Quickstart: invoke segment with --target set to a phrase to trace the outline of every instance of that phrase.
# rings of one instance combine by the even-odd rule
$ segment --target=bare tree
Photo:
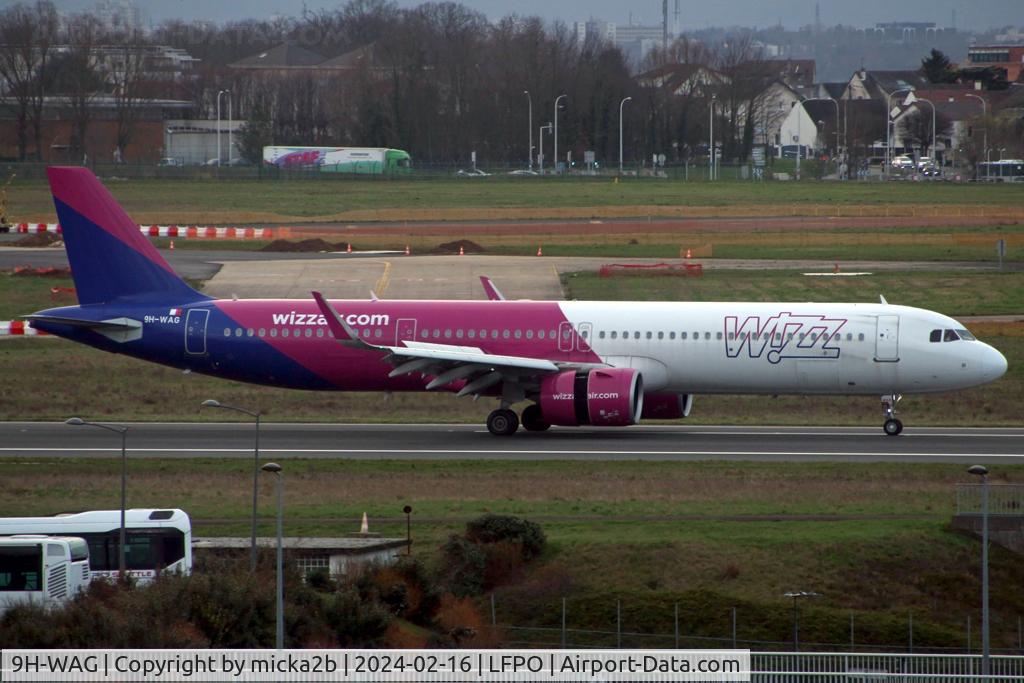
[[[15,100],[19,160],[25,160],[28,156],[28,132],[31,125],[36,158],[42,159],[42,130],[43,108],[47,85],[52,76],[49,62],[58,31],[58,20],[56,10],[50,2],[40,0],[33,5],[19,3],[0,13],[0,76],[7,86],[7,95]]]
[[[900,122],[900,137],[909,145],[923,150],[932,144],[933,137],[931,112],[918,109],[907,114]],[[936,140],[941,137],[946,136],[951,132],[953,124],[949,117],[938,111],[935,116],[935,129],[934,136]]]
[[[143,96],[142,89],[147,60],[145,39],[141,32],[134,30],[125,30],[114,37],[113,43],[117,56],[112,62],[108,78],[112,91],[116,115],[116,148],[114,152],[115,161],[123,161],[125,152],[133,134]]]
[[[67,19],[65,41],[68,49],[55,64],[57,91],[65,95],[71,111],[72,129],[70,140],[70,157],[74,160],[85,160],[89,126],[92,116],[92,106],[95,99],[102,91],[104,84],[103,78],[96,67],[95,50],[103,28],[97,18],[90,14],[80,14]]]

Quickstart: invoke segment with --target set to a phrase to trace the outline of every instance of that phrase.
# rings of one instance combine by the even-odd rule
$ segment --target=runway
[[[480,425],[262,424],[260,450],[262,459],[442,460],[591,461],[687,461],[720,460],[875,462],[1011,462],[1024,457],[1024,429],[908,427],[900,437],[885,437],[880,427],[777,427],[646,425],[620,429],[556,428],[541,434],[521,432],[509,438],[493,437]],[[130,423],[128,437],[129,458],[252,458],[253,427],[251,423]],[[119,438],[108,432],[56,423],[0,422],[0,461],[39,458],[108,458],[120,455]]]

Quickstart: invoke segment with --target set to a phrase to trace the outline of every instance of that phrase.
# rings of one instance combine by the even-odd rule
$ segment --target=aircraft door
[[[558,333],[558,347],[560,352],[572,352],[573,348],[573,340],[574,332],[572,323],[565,321],[560,323]]]
[[[876,347],[875,360],[883,362],[897,362],[899,358],[898,338],[899,324],[899,316],[893,315],[882,315],[877,317],[876,328]]]
[[[417,326],[417,319],[400,319],[397,321],[396,334],[396,346],[401,344],[405,341],[415,341]]]
[[[187,314],[186,321],[185,344],[187,354],[200,355],[206,354],[206,335],[209,313],[209,309],[190,309]]]

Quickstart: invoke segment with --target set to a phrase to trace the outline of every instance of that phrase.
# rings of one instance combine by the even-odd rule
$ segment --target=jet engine
[[[538,403],[544,421],[554,425],[571,426],[590,424],[596,426],[625,426],[634,424],[640,419],[644,402],[642,376],[637,370],[629,368],[602,368],[592,370],[584,374],[568,371],[542,378]]]
[[[644,397],[642,419],[663,419],[667,420],[685,418],[690,414],[693,402],[693,395],[689,394],[669,393],[647,393]]]

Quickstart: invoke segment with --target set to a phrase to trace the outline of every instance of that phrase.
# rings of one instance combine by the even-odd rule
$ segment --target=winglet
[[[340,343],[350,346],[371,349],[377,348],[363,341],[359,336],[357,331],[344,321],[327,301],[320,292],[312,291],[311,293],[326,321],[331,332]]]
[[[881,294],[879,295],[880,303],[884,305],[888,305],[888,301],[885,299],[884,295]]]
[[[489,300],[494,301],[504,301],[505,299],[504,295],[498,289],[488,276],[479,276],[484,290]]]

